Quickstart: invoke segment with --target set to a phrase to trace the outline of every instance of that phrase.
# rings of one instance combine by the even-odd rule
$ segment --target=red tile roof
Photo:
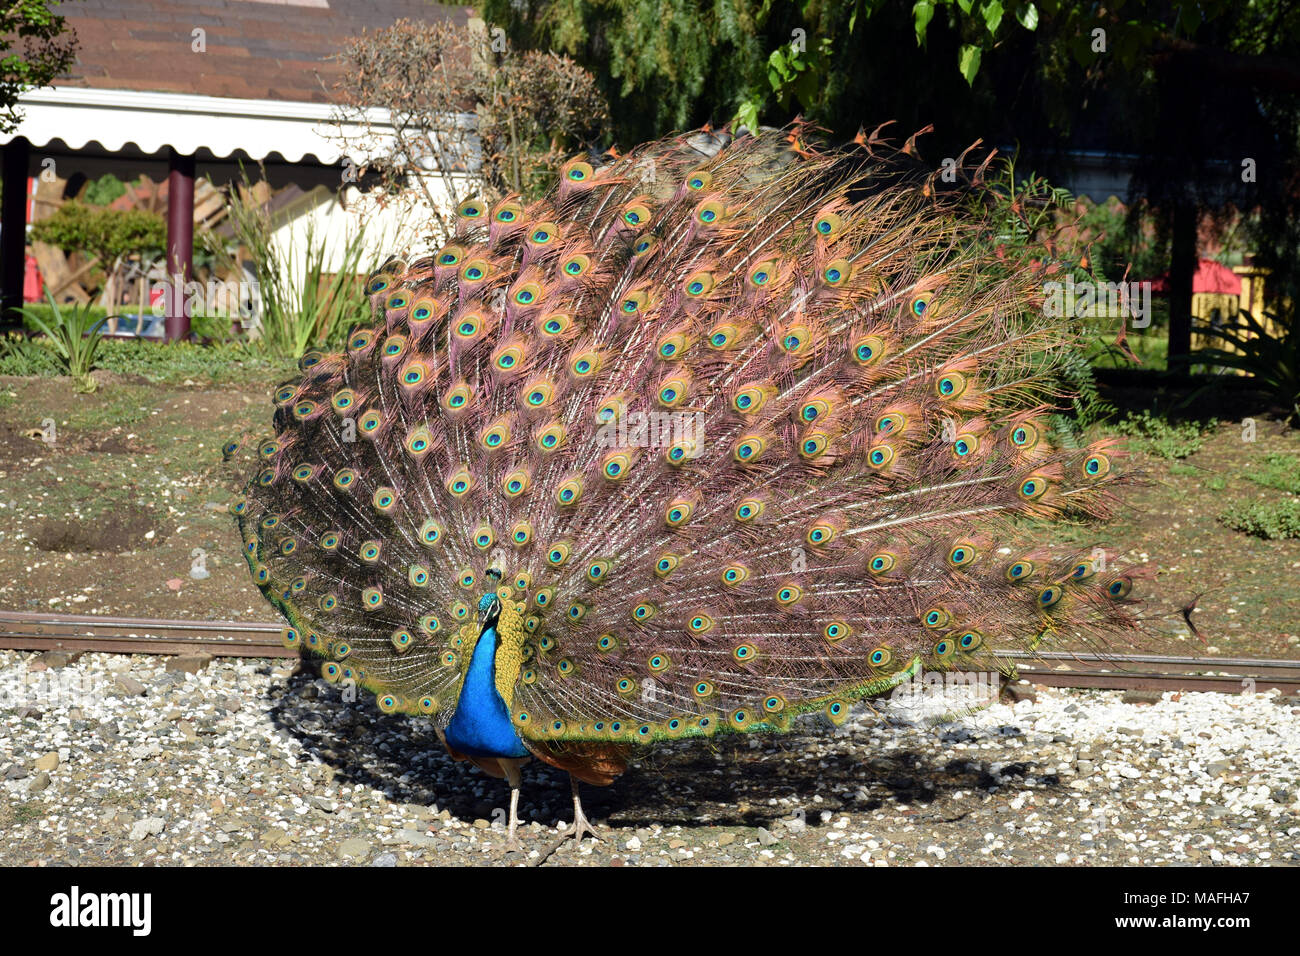
[[[329,58],[363,31],[384,28],[401,18],[434,22],[450,18],[464,24],[470,15],[467,7],[443,6],[423,0],[79,0],[56,8],[76,31],[80,42],[77,62],[68,75],[55,81],[58,86],[156,91],[230,97],[316,102],[331,102],[335,85],[343,78],[342,64]],[[198,53],[192,49],[196,28],[205,31],[206,52]]]

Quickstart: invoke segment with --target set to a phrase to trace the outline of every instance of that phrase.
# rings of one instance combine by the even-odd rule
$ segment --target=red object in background
[[[30,303],[44,301],[44,284],[35,256],[27,255],[25,259],[25,267],[23,289],[23,300]]]
[[[1240,277],[1229,268],[1213,260],[1199,259],[1198,267],[1193,277],[1193,294],[1214,293],[1240,296],[1242,283]],[[1168,293],[1168,273],[1152,281],[1152,292]]]

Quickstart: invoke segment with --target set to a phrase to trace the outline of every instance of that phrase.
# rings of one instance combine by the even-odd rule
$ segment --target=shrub
[[[1288,497],[1275,500],[1245,503],[1233,502],[1219,516],[1219,520],[1228,527],[1259,537],[1272,540],[1292,538],[1300,538],[1300,498]]]

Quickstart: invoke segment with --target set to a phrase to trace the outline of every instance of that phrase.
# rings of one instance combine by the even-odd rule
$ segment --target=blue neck
[[[496,631],[490,626],[478,639],[463,683],[455,712],[445,731],[446,740],[456,751],[471,756],[506,757],[522,757],[528,754],[515,731],[505,704],[495,686]]]

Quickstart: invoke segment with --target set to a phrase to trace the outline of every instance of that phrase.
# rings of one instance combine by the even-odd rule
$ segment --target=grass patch
[[[1257,465],[1244,475],[1249,480],[1263,486],[1300,496],[1300,456],[1285,453],[1271,452],[1265,454]]]
[[[119,386],[89,400],[80,402],[67,414],[66,427],[73,429],[95,430],[134,424],[148,418],[152,410],[151,406],[143,404],[151,393],[143,387]]]
[[[1183,459],[1200,450],[1206,438],[1217,427],[1213,424],[1192,421],[1172,423],[1145,410],[1139,413],[1131,413],[1113,427],[1116,432],[1134,439],[1134,449],[1169,460]]]
[[[1275,501],[1264,501],[1247,503],[1233,502],[1219,516],[1220,522],[1233,529],[1262,538],[1273,540],[1300,538],[1300,498],[1286,498]]]
[[[133,341],[107,340],[101,348],[99,367],[118,373],[139,375],[155,383],[180,384],[186,381],[204,384],[279,380],[296,370],[296,361],[271,356],[248,346],[231,344],[204,346],[182,343],[167,344]]]

